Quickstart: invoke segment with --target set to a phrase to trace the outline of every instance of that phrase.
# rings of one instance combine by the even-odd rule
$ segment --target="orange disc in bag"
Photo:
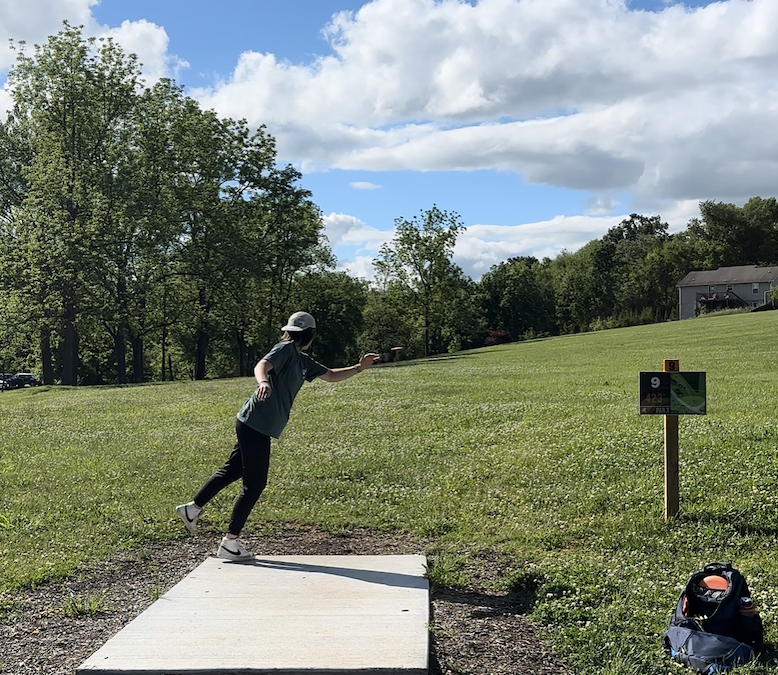
[[[699,583],[700,586],[707,589],[718,590],[726,590],[728,587],[728,581],[723,577],[716,575],[710,575],[703,578]]]

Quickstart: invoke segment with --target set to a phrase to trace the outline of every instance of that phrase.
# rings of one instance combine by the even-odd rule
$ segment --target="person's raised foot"
[[[184,523],[188,531],[192,534],[197,534],[198,524],[198,519],[203,509],[198,509],[194,502],[188,502],[190,503],[180,505],[175,510]]]

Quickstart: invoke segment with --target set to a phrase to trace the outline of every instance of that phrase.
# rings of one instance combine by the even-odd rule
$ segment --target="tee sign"
[[[640,414],[661,414],[668,415],[691,414],[706,415],[706,372],[640,372]]]

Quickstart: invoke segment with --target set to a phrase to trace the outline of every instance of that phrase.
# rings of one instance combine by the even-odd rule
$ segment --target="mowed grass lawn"
[[[534,598],[531,617],[549,627],[548,637],[578,673],[677,673],[660,648],[660,637],[681,586],[692,571],[713,560],[729,560],[745,573],[766,624],[768,643],[775,643],[778,606],[778,475],[775,365],[778,312],[717,317],[563,337],[477,350],[440,358],[381,366],[339,385],[318,381],[302,388],[285,435],[273,447],[270,483],[246,527],[259,531],[287,521],[318,524],[337,531],[357,526],[415,533],[435,542],[430,552],[434,582],[463,587],[484,557],[502,556],[507,571],[493,591],[521,590]],[[0,589],[9,604],[15,589],[73,573],[82,564],[118,551],[187,535],[172,517],[174,505],[186,501],[225,457],[233,443],[234,414],[252,389],[252,379],[238,379],[111,388],[41,388],[0,394]],[[681,514],[677,521],[664,522],[662,417],[638,415],[638,373],[661,369],[664,358],[680,358],[681,370],[707,371],[708,415],[680,417]],[[207,509],[203,520],[213,537],[225,527],[236,488],[224,491]],[[747,672],[775,672],[777,662],[770,654]]]

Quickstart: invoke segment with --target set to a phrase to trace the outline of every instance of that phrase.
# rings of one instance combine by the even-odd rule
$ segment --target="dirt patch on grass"
[[[63,582],[49,583],[4,600],[8,609],[0,619],[0,672],[18,675],[69,675],[112,636],[214,552],[219,538],[206,532],[201,537],[172,542],[141,552],[123,553],[106,562],[94,564]],[[431,598],[430,675],[569,675],[572,671],[546,647],[536,626],[527,620],[518,597],[489,593],[480,588],[460,590],[434,589]],[[365,530],[353,530],[340,535],[313,528],[288,525],[271,534],[243,537],[248,549],[260,555],[367,555],[424,553],[428,543],[400,534],[380,534]],[[499,562],[481,561],[480,573],[484,579],[499,573]]]

